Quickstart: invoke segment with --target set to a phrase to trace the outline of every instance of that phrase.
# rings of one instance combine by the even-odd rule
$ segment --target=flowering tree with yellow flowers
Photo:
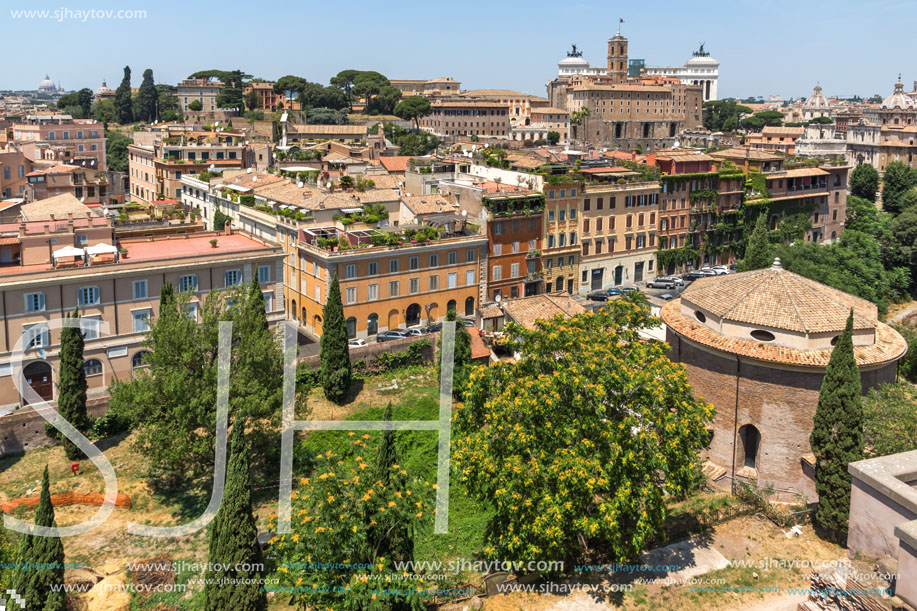
[[[272,552],[276,553],[281,600],[288,595],[299,608],[359,611],[412,611],[424,609],[425,585],[412,579],[412,573],[396,570],[393,562],[414,559],[385,557],[383,550],[393,548],[388,538],[402,536],[406,529],[412,531],[424,518],[433,519],[433,485],[417,480],[411,481],[401,465],[391,464],[393,477],[379,477],[378,469],[359,456],[347,461],[328,451],[317,456],[312,477],[301,479],[299,489],[293,492],[292,534],[275,537],[271,542]],[[367,434],[352,440],[357,448],[366,449]]]
[[[534,331],[508,325],[514,351],[523,355],[518,362],[474,369],[464,403],[453,417],[453,463],[474,496],[492,505],[495,512],[487,527],[485,552],[491,557],[506,560],[571,560],[593,556],[617,560],[634,558],[660,531],[664,520],[666,495],[683,495],[698,477],[698,453],[708,441],[706,429],[715,408],[692,394],[682,365],[669,361],[666,344],[641,338],[636,330],[660,325],[645,304],[621,299],[594,313],[536,322]]]

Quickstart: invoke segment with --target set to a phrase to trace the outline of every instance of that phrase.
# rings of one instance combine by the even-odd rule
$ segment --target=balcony
[[[531,250],[527,253],[526,258],[527,260],[531,260],[540,258],[542,254],[540,250]]]

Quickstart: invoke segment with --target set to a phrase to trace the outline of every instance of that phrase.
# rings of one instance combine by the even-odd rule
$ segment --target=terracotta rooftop
[[[367,125],[318,125],[310,124],[304,125],[296,124],[288,125],[288,129],[294,133],[303,133],[319,135],[332,135],[343,134],[355,136],[365,136],[368,131]]]
[[[805,129],[801,127],[786,127],[766,126],[762,128],[761,135],[768,136],[792,136],[801,137]]]
[[[742,160],[747,159],[751,161],[778,161],[786,158],[782,155],[754,149],[748,149],[741,147],[735,147],[726,150],[710,152],[711,157],[734,160]]]
[[[491,352],[482,339],[477,329],[471,329],[469,332],[471,336],[471,359],[474,360],[486,358],[489,359]]]
[[[681,294],[681,301],[698,307],[720,318],[762,327],[804,333],[842,332],[845,327],[850,310],[854,310],[854,329],[875,329],[877,322],[877,307],[872,303],[783,269],[776,261],[774,266],[760,270],[698,279]]]
[[[261,186],[273,184],[280,182],[286,182],[287,179],[277,175],[259,172],[247,173],[243,171],[237,174],[232,175],[227,178],[225,174],[223,179],[217,179],[217,183],[230,184],[245,188],[253,188],[257,186]]]
[[[411,157],[409,156],[384,156],[379,158],[381,165],[389,172],[395,172],[404,173],[407,169],[408,162]]]
[[[438,194],[424,195],[401,196],[401,201],[415,214],[429,214],[439,212],[450,212],[458,210],[459,207],[446,198]]]
[[[827,171],[814,167],[808,168],[799,168],[787,170],[784,177],[790,178],[814,176],[826,176],[829,174]]]
[[[24,221],[35,221],[50,220],[52,213],[57,220],[66,220],[68,213],[76,217],[85,217],[91,213],[90,209],[72,194],[66,193],[52,197],[22,205],[20,212]]]
[[[502,305],[504,312],[516,323],[526,328],[533,329],[537,320],[547,320],[557,315],[561,315],[567,318],[586,312],[585,308],[571,298],[566,292],[555,294],[546,294],[507,300]]]

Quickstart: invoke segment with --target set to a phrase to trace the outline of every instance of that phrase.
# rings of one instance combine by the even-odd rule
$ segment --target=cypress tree
[[[260,331],[267,331],[268,325],[265,308],[266,304],[258,278],[254,276],[251,281],[244,305],[246,316],[255,330]]]
[[[833,350],[824,378],[814,419],[814,427],[810,437],[810,443],[816,458],[815,481],[819,501],[815,514],[815,523],[825,537],[839,544],[846,544],[851,490],[851,477],[847,469],[849,463],[863,458],[864,445],[860,374],[855,358],[852,339],[853,325],[852,309],[844,331],[840,336]]]
[[[367,557],[366,562],[373,562],[380,557],[396,561],[413,561],[414,543],[413,533],[409,525],[398,523],[388,523],[384,520],[374,528],[370,541],[375,541],[376,545],[374,557]],[[395,442],[394,430],[384,430],[374,465],[374,480],[389,489],[403,493],[407,488],[407,477],[401,466],[400,459]],[[392,404],[388,402],[384,414],[384,421],[391,422],[393,418]]]
[[[323,331],[320,342],[320,373],[325,397],[330,401],[340,405],[350,388],[352,372],[348,344],[348,339],[338,278],[334,275],[323,311]]]
[[[766,268],[772,265],[773,260],[770,254],[770,246],[768,238],[767,214],[763,212],[758,215],[753,231],[750,236],[744,259],[740,262],[739,271],[749,271]]]
[[[62,589],[56,592],[52,590],[52,586],[62,586],[64,582],[64,553],[61,539],[57,537],[44,537],[33,535],[24,535],[21,541],[16,561],[23,564],[30,563],[40,568],[15,570],[11,586],[26,602],[25,611],[64,611],[64,593]],[[53,506],[51,501],[48,469],[46,465],[43,475],[40,497],[34,525],[48,527],[56,526]]]
[[[152,69],[146,69],[143,74],[143,79],[138,92],[139,114],[136,119],[144,121],[152,121],[158,118],[158,92],[156,91]]]
[[[449,310],[446,315],[446,321],[456,321],[453,363],[453,396],[458,399],[462,398],[468,381],[469,369],[471,362],[471,335],[464,323],[455,310]],[[440,353],[440,358],[437,364],[441,376],[441,368],[442,362]],[[442,349],[442,336],[437,343]]]
[[[115,116],[118,123],[123,124],[127,124],[133,122],[133,114],[131,86],[131,70],[129,66],[125,66],[124,71],[124,75],[122,81],[116,90],[114,98]]]
[[[214,580],[205,590],[205,610],[210,611],[225,611],[230,609],[242,611],[259,611],[267,608],[267,600],[261,584],[263,558],[257,539],[257,530],[252,508],[249,453],[245,443],[244,428],[241,421],[235,421],[232,432],[226,484],[221,505],[210,530],[207,578]],[[250,566],[250,570],[241,570],[242,565]],[[220,570],[213,570],[215,565],[220,565]]]
[[[160,316],[170,308],[174,308],[176,301],[173,285],[169,282],[167,282],[161,287],[160,296]]]
[[[84,338],[82,330],[78,327],[63,327],[61,335],[59,379],[58,413],[78,430],[85,435],[90,427],[90,420],[86,411],[87,391],[87,384],[84,367]],[[83,458],[85,454],[68,438],[61,433],[59,437],[69,460],[77,460]],[[75,310],[67,319],[79,320],[79,312]]]

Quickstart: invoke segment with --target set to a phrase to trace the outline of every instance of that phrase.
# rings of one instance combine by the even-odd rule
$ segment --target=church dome
[[[103,82],[101,86],[97,89],[96,94],[97,95],[103,95],[113,93],[113,89],[112,91],[107,85],[106,81],[104,79]]]
[[[42,80],[39,87],[42,88],[54,88],[55,86],[54,82],[51,80],[48,74],[46,74],[45,78]]]
[[[830,105],[822,93],[822,88],[820,84],[817,84],[813,90],[813,95],[806,99],[804,106],[808,108],[828,108]]]
[[[906,342],[898,333],[878,320],[877,309],[874,304],[783,269],[778,258],[771,268],[699,279],[684,291],[679,298],[664,306],[661,315],[667,326],[685,338],[716,350],[755,359],[805,367],[825,367],[837,338],[844,331],[849,313],[853,310],[853,342],[858,363],[862,366],[882,363],[899,358],[907,351]]]
[[[901,76],[899,73],[899,78],[895,85],[893,94],[885,98],[882,104],[882,109],[892,109],[896,108],[905,109],[911,109],[915,108],[915,101],[909,96],[904,93],[904,86],[901,80]]]

